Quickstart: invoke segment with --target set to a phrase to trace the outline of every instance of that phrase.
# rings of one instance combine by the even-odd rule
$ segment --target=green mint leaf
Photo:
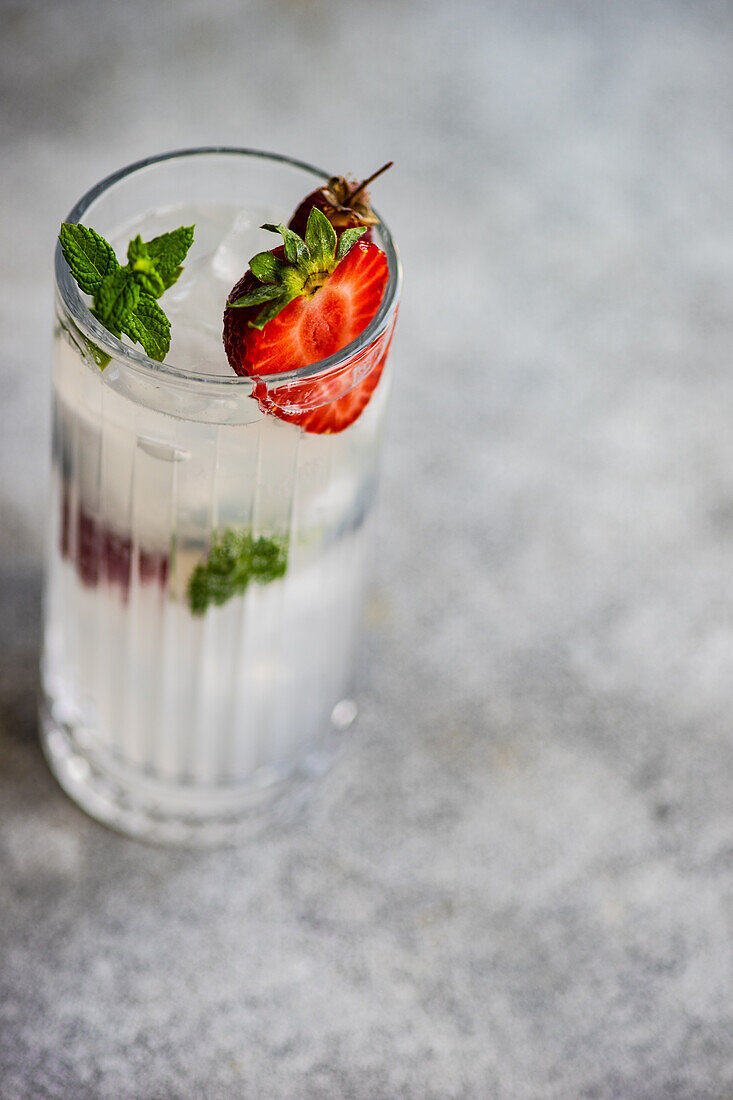
[[[260,228],[273,232],[279,233],[283,236],[285,257],[290,264],[296,265],[300,263],[308,261],[310,257],[308,249],[302,238],[282,223],[276,226],[267,222]]]
[[[60,329],[64,331],[81,356],[89,362],[96,364],[102,372],[111,361],[111,356],[104,352],[89,340],[69,318],[66,324],[58,317]]]
[[[160,297],[166,288],[164,281],[156,267],[156,262],[150,257],[147,244],[143,242],[141,236],[139,235],[130,242],[128,249],[128,267],[142,291],[154,298]]]
[[[104,279],[94,292],[94,307],[92,311],[99,321],[115,336],[119,336],[124,327],[130,313],[136,309],[142,290],[126,268],[119,268]]]
[[[286,266],[283,262],[270,251],[264,251],[254,256],[250,261],[250,269],[259,281],[266,284],[273,284],[280,283]]]
[[[92,294],[105,278],[120,267],[111,245],[100,235],[92,229],[79,224],[69,223],[62,223],[59,238],[63,254],[80,289],[87,294]]]
[[[262,285],[250,293],[235,300],[227,302],[227,308],[237,308],[253,306],[272,300],[279,298],[283,293],[281,287],[273,285]]]
[[[148,249],[146,244],[142,240],[142,236],[139,234],[129,242],[127,253],[128,263],[132,269],[136,261],[141,260],[150,262]]]
[[[285,541],[277,537],[270,538],[262,536],[255,540],[249,531],[226,528],[214,536],[207,557],[196,565],[189,580],[187,591],[188,604],[193,614],[200,615],[211,605],[222,605],[234,596],[243,594],[251,580],[261,584],[267,584],[284,575],[287,567],[287,546]]]
[[[153,261],[156,270],[163,282],[165,290],[170,288],[177,280],[181,272],[181,267],[193,242],[195,226],[182,226],[175,230],[161,235],[146,242],[147,255]]]
[[[146,242],[138,235],[128,244],[128,265],[121,267],[110,244],[95,231],[84,226],[62,222],[59,238],[63,254],[81,290],[91,295],[93,300],[92,313],[111,334],[119,338],[124,333],[132,340],[141,344],[148,355],[159,362],[165,358],[170,346],[170,322],[155,300],[176,282],[182,271],[182,264],[193,241],[194,226],[184,226]],[[109,356],[95,348],[98,365],[103,369],[109,361]]]
[[[341,261],[356,241],[360,237],[366,232],[366,227],[355,227],[344,230],[339,239],[336,260],[337,263]]]
[[[135,277],[142,291],[146,293],[154,299],[160,297],[164,292],[166,288],[164,281],[158,273],[153,269],[147,271],[136,265],[134,272]],[[142,262],[138,260],[138,265]]]
[[[330,270],[333,266],[336,252],[337,238],[336,232],[330,222],[318,208],[314,205],[308,219],[305,236],[305,244],[310,254],[314,267],[321,270]]]
[[[159,362],[163,361],[170,347],[171,333],[171,325],[165,313],[152,296],[142,291],[137,307],[125,319],[123,330],[132,340],[141,344],[146,354],[151,358]]]
[[[264,537],[260,537],[252,544],[250,556],[250,574],[252,579],[260,584],[267,584],[285,575],[287,564],[287,547],[280,541]]]

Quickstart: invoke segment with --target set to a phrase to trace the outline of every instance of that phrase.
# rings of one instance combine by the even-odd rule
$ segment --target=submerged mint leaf
[[[132,340],[141,344],[148,355],[157,361],[162,361],[170,348],[171,328],[169,320],[156,301],[180,276],[184,260],[193,241],[195,226],[183,226],[145,242],[139,234],[129,242],[127,253],[128,264],[121,268],[111,245],[95,231],[85,226],[63,222],[59,236],[63,254],[81,290],[92,296],[93,304],[91,312],[110,333],[118,338],[124,333]],[[99,363],[102,370],[110,358],[100,351],[104,361]]]
[[[267,584],[283,576],[287,567],[287,542],[282,538],[261,536],[255,539],[250,531],[227,528],[215,535],[206,558],[197,564],[191,575],[187,590],[188,605],[193,614],[203,614],[210,605],[220,606],[234,596],[243,594],[251,581],[261,584]]]
[[[251,550],[251,575],[253,579],[262,584],[269,583],[285,574],[287,563],[287,548],[280,542],[271,538],[261,537],[253,543]]]
[[[59,236],[62,252],[80,289],[85,293],[92,294],[107,276],[120,267],[111,245],[93,229],[74,223],[62,223]]]
[[[68,317],[64,322],[59,314],[57,319],[61,330],[66,333],[68,339],[82,357],[95,364],[102,372],[109,364],[112,358],[90,341]]]

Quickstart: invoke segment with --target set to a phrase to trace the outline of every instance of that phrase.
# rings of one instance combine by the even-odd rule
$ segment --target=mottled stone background
[[[0,348],[0,1097],[4,1100],[485,1100],[729,1100],[733,1091],[733,9],[728,3],[439,0],[127,0],[0,2]],[[406,276],[382,500],[381,537],[353,746],[302,820],[242,850],[200,855],[150,848],[119,838],[85,817],[59,792],[40,758],[34,720],[41,550],[48,447],[52,245],[59,220],[89,184],[127,161],[164,149],[215,142],[286,151],[331,169],[365,173],[392,156],[398,164],[379,184],[379,202],[402,246]]]

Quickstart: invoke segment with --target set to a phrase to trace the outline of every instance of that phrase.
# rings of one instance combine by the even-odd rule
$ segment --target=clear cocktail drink
[[[234,151],[201,151],[158,160],[107,181],[83,200],[68,219],[89,222],[122,252],[130,236],[149,237],[174,225],[196,223],[196,237],[181,278],[163,301],[173,326],[173,344],[162,366],[101,330],[57,255],[57,321],[54,362],[54,457],[43,673],[43,739],[50,765],[68,792],[94,815],[131,833],[174,841],[205,842],[241,830],[263,803],[292,803],[304,781],[324,768],[333,748],[333,727],[345,727],[354,710],[348,700],[389,375],[386,357],[398,301],[399,265],[386,228],[374,234],[390,260],[390,279],[378,316],[354,344],[296,376],[262,380],[284,410],[308,403],[304,378],[332,378],[331,394],[345,394],[372,370],[382,368],[379,383],[359,419],[338,434],[313,434],[261,410],[249,379],[233,376],[221,344],[221,315],[228,292],[262,242],[259,224],[283,220],[312,182],[312,170],[280,159]],[[209,588],[202,600],[196,584],[220,547],[243,549],[251,566],[234,590]]]

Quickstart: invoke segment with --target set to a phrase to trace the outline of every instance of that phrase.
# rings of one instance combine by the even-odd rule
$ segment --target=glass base
[[[245,782],[214,787],[192,783],[169,783],[129,767],[110,754],[80,745],[79,728],[54,716],[51,701],[44,695],[40,707],[41,745],[50,769],[63,789],[81,809],[102,823],[129,836],[159,844],[198,848],[238,844],[277,824],[290,822],[307,802],[315,783],[330,767],[341,748],[339,734],[350,726],[357,711],[351,700],[342,700],[333,710],[331,731],[318,746],[311,749],[285,772],[263,767]]]

